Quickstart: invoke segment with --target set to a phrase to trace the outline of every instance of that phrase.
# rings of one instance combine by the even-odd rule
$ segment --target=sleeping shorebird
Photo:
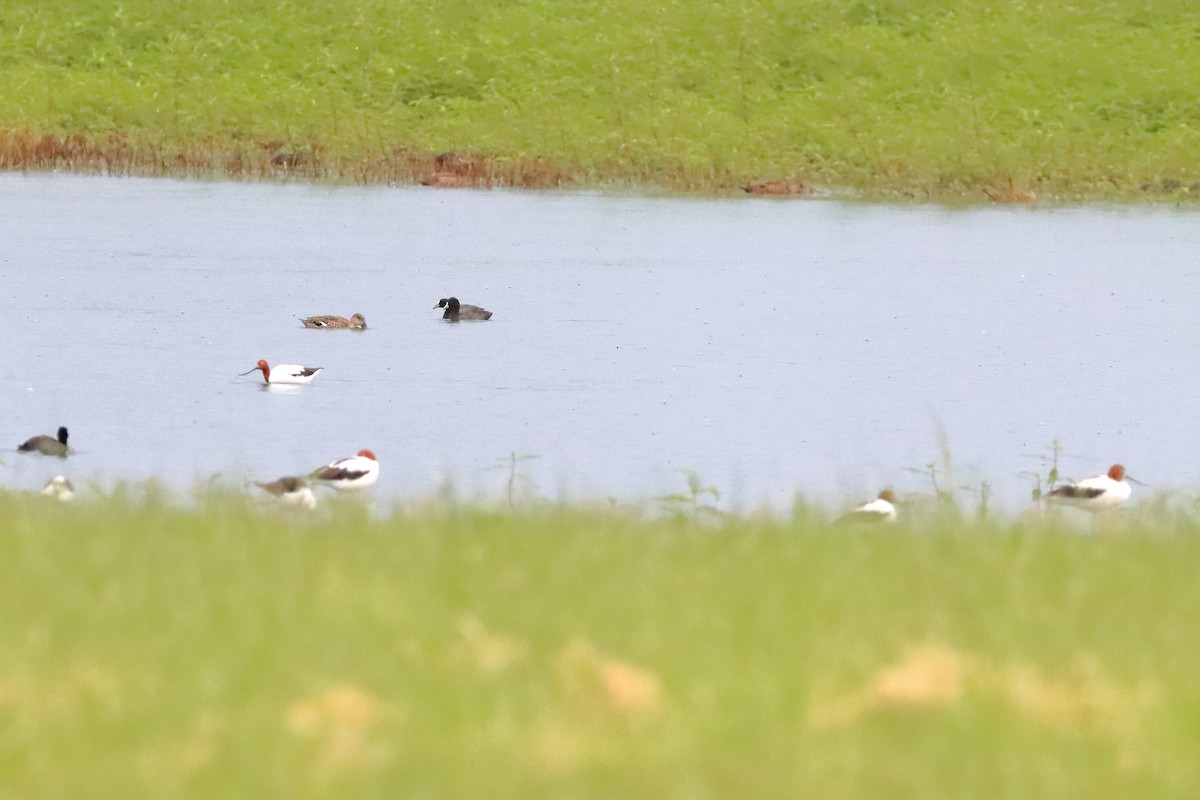
[[[258,486],[284,504],[299,506],[308,509],[313,509],[316,505],[316,499],[306,479],[298,477],[286,476],[270,482],[254,482]]]
[[[313,316],[301,319],[302,325],[307,328],[322,329],[340,329],[363,330],[367,328],[365,317],[359,313],[355,313],[348,319],[340,316],[330,315]]]
[[[18,452],[34,452],[63,458],[67,457],[69,450],[67,443],[69,430],[65,427],[58,427],[57,438],[44,435],[32,437],[17,447]]]
[[[835,524],[875,523],[884,522],[895,522],[897,517],[896,498],[892,489],[885,489],[873,500],[860,504],[836,520]]]
[[[312,472],[310,478],[339,491],[354,491],[367,488],[377,481],[379,474],[379,463],[371,450],[363,449],[354,456],[337,460]]]
[[[46,483],[41,491],[42,495],[52,497],[64,502],[72,500],[74,496],[74,488],[70,481],[63,475],[57,475]]]
[[[470,320],[487,320],[491,318],[492,312],[476,305],[462,304],[456,297],[442,298],[434,308],[446,308],[442,318],[449,321]]]
[[[239,375],[248,375],[256,371],[262,371],[265,384],[290,384],[294,385],[309,384],[322,369],[321,367],[307,367],[289,364],[277,364],[274,368],[270,367],[266,361],[260,359],[254,368]]]
[[[1106,474],[1088,478],[1073,484],[1052,489],[1048,494],[1049,501],[1078,508],[1096,513],[1116,507],[1127,501],[1131,495],[1131,488],[1126,479],[1124,466],[1115,463]]]

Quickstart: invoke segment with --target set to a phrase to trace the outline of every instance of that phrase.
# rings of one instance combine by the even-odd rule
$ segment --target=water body
[[[158,477],[182,489],[215,474],[233,482],[302,472],[365,447],[379,455],[381,496],[427,496],[450,480],[463,495],[502,495],[509,454],[538,456],[517,465],[542,497],[646,499],[682,488],[686,469],[722,491],[723,506],[787,505],[794,493],[835,506],[891,486],[902,492],[929,491],[929,478],[907,470],[938,460],[940,429],[952,447],[958,485],[989,481],[1000,504],[1020,508],[1053,438],[1064,443],[1063,472],[1082,478],[1119,461],[1157,490],[1200,486],[1200,415],[1196,415],[1200,230],[1195,213],[1149,208],[954,209],[807,201],[634,197],[597,194],[334,187],[8,174],[0,177],[0,296],[7,328],[0,372],[5,447],[67,424],[78,453],[66,462],[10,453],[0,468],[3,485],[34,489],[59,470],[84,483]],[[255,376],[238,377],[258,359],[325,367],[311,387],[264,391]],[[490,322],[447,324],[432,306],[449,294],[495,311]],[[363,312],[370,328],[362,333],[304,330],[298,316]]]

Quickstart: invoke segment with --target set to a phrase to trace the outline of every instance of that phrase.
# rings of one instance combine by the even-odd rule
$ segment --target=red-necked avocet
[[[294,385],[310,383],[313,379],[323,368],[319,367],[307,367],[289,364],[278,364],[274,367],[270,367],[266,361],[260,359],[254,368],[240,375],[248,375],[256,371],[261,371],[265,384],[290,384]]]
[[[379,463],[371,450],[363,449],[354,456],[337,460],[312,472],[310,478],[339,491],[352,491],[368,488],[377,481],[379,474]]]
[[[440,299],[435,308],[445,308],[442,319],[450,321],[471,320],[487,320],[491,318],[492,312],[479,306],[464,304],[454,297]]]
[[[307,328],[322,329],[340,329],[363,330],[367,328],[365,317],[360,313],[355,313],[349,319],[335,315],[325,315],[313,316],[301,319],[302,325]]]
[[[316,505],[316,499],[306,479],[300,477],[286,476],[270,482],[254,482],[262,489],[285,504],[298,506],[308,509],[313,509]]]
[[[1119,464],[1113,464],[1106,474],[1087,478],[1071,485],[1062,486],[1052,489],[1048,494],[1048,499],[1052,502],[1068,505],[1095,513],[1107,510],[1120,505],[1128,500],[1131,494],[1131,488],[1126,479],[1125,468]]]
[[[858,505],[836,520],[836,524],[894,522],[897,516],[896,497],[892,489],[885,489],[874,499]]]
[[[57,437],[42,435],[32,437],[17,447],[18,452],[34,452],[64,458],[70,453],[67,443],[68,439],[68,429],[60,426],[57,431]]]

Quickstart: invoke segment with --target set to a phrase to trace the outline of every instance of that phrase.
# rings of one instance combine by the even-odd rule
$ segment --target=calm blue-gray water
[[[1065,474],[1084,478],[1118,461],[1156,490],[1200,486],[1200,415],[1196,415],[1200,229],[1195,213],[1153,208],[954,209],[827,202],[256,184],[12,174],[0,176],[0,293],[7,330],[0,368],[4,486],[34,489],[58,471],[84,483],[156,477],[184,489],[215,474],[233,482],[299,473],[367,447],[378,455],[382,469],[377,496],[426,496],[451,481],[462,495],[502,496],[509,454],[538,456],[517,465],[542,497],[650,499],[683,488],[687,469],[719,489],[727,507],[786,506],[795,492],[834,507],[893,485],[900,493],[929,491],[929,478],[908,470],[939,460],[939,429],[953,451],[957,486],[988,481],[1001,505],[1020,508],[1054,438],[1063,442]],[[259,359],[325,367],[311,387],[264,391],[257,376],[238,377]],[[19,441],[67,425],[76,454],[66,461],[14,453]],[[432,306],[449,294],[495,311],[489,322],[448,324]],[[364,333],[304,330],[298,316],[358,312],[369,320]]]

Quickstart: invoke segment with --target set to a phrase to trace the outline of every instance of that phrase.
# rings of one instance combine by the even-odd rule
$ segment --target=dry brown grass
[[[343,181],[361,184],[417,184],[447,187],[511,187],[545,189],[572,185],[580,182],[580,175],[559,164],[540,158],[501,160],[486,155],[438,154],[397,149],[387,154],[337,155],[326,153],[319,144],[302,144],[274,139],[257,141],[208,141],[172,146],[137,141],[122,133],[93,138],[79,134],[62,137],[25,130],[0,128],[0,170],[29,171],[65,170],[87,173],[157,177],[193,177],[216,176],[242,180],[272,180],[296,177],[311,180]]]
[[[1095,659],[1081,656],[1054,673],[1026,664],[994,664],[981,657],[963,653],[940,644],[922,643],[909,648],[899,660],[883,666],[860,688],[815,698],[811,706],[810,721],[820,729],[849,728],[877,714],[935,712],[974,702],[996,705],[1021,719],[1067,732],[1089,735],[1119,743],[1123,754],[1135,750],[1147,711],[1158,702],[1160,692],[1151,684],[1123,686],[1110,679]]]
[[[395,715],[395,711],[377,697],[356,686],[344,684],[334,686],[317,695],[300,699],[290,705],[285,716],[287,729],[294,735],[315,744],[314,765],[319,771],[328,772],[355,769],[378,764],[386,760],[387,750],[374,736],[378,725]]]

